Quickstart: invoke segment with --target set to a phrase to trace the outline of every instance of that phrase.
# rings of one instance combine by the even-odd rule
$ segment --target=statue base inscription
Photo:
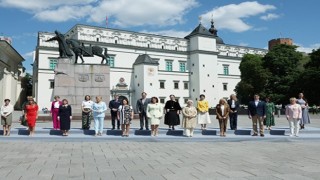
[[[102,96],[102,101],[109,102],[110,96],[110,71],[109,66],[105,65],[97,64],[73,64],[69,58],[59,58],[56,66],[55,71],[54,87],[53,96],[60,96],[60,99],[67,99],[73,110],[73,113],[81,113],[81,104],[84,99],[85,95],[90,95],[93,102],[96,96]]]

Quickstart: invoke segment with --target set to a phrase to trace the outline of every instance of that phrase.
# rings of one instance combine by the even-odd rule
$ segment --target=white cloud
[[[302,46],[304,45],[298,43],[294,43],[294,45],[298,46],[297,51],[308,53],[311,53],[313,49],[314,50],[319,49],[320,47],[320,43],[317,43],[306,46]]]
[[[34,17],[42,21],[62,22],[70,20],[80,19],[85,17],[87,14],[87,12],[91,12],[92,8],[92,6],[83,6],[79,7],[75,6],[63,6],[53,10],[46,10],[35,13]]]
[[[25,59],[33,58],[35,52],[33,51],[29,52],[28,52],[22,55]]]
[[[191,30],[189,31],[180,31],[172,30],[173,29],[169,30],[155,31],[150,31],[144,30],[140,32],[144,33],[153,34],[166,36],[175,37],[183,38],[189,34],[190,34]]]
[[[243,2],[239,4],[230,4],[225,6],[217,7],[214,8],[210,11],[206,13],[201,15],[204,21],[207,23],[213,18],[217,27],[220,29],[227,29],[236,32],[243,32],[249,30],[253,28],[253,26],[245,22],[244,19],[255,16],[257,16],[260,14],[266,13],[268,11],[276,9],[276,7],[272,5],[267,5],[269,4],[264,5],[255,1],[253,2]]]
[[[57,7],[63,6],[78,5],[82,5],[95,2],[98,0],[52,0],[54,1],[46,0],[0,0],[0,6],[5,7],[16,8],[20,9],[34,12],[38,12],[42,10],[53,9]]]
[[[242,42],[238,44],[240,45],[238,46],[249,46],[249,44],[247,43]]]
[[[260,19],[268,21],[271,20],[279,18],[280,16],[276,14],[271,13],[267,13],[269,14],[260,17]]]
[[[89,20],[96,22],[103,22],[107,14],[109,18],[114,18],[114,24],[123,27],[129,26],[152,25],[165,26],[169,25],[173,25],[184,22],[183,17],[191,8],[197,6],[197,2],[194,0],[174,0],[176,1],[168,0],[155,1],[145,0],[109,0],[107,1],[101,1],[100,3],[91,16],[90,14]]]
[[[30,0],[26,1],[22,0],[0,0],[0,6],[4,7],[17,8],[33,14],[35,18],[43,21],[62,22],[77,19],[85,19],[92,22],[103,23],[107,14],[113,24],[121,27],[132,26],[148,25],[165,26],[178,24],[184,22],[183,16],[192,8],[198,6],[197,0],[163,0],[159,1],[143,0],[68,0],[56,0],[52,1],[46,0]]]

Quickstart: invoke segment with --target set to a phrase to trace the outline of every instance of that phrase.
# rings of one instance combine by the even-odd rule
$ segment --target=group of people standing
[[[102,101],[102,96],[96,96],[96,102],[91,101],[91,96],[87,95],[82,103],[82,129],[86,130],[90,129],[91,120],[94,119],[95,125],[94,130],[95,128],[95,136],[102,136],[103,132],[104,122],[105,116],[105,112],[107,109],[106,103]],[[123,99],[120,101],[118,95],[115,95],[113,100],[109,101],[109,107],[111,115],[112,125],[112,129],[114,131],[117,120],[117,129],[120,129],[120,124],[122,131],[122,137],[128,137],[129,135],[130,125],[134,115],[133,108],[129,103],[128,99]]]
[[[149,124],[150,124],[152,136],[158,136],[158,129],[161,121],[164,117],[164,124],[168,125],[170,130],[175,130],[175,126],[180,125],[180,114],[182,114],[182,120],[181,125],[184,130],[185,136],[192,137],[197,124],[200,124],[202,130],[206,130],[207,124],[211,123],[209,112],[209,104],[202,93],[195,107],[192,100],[188,100],[186,106],[182,108],[174,95],[170,95],[170,100],[167,101],[164,106],[160,103],[158,97],[147,98],[147,93],[143,92],[137,101],[135,110],[139,113],[140,123],[140,130],[144,129],[149,130]],[[264,125],[269,131],[275,124],[274,116],[276,108],[268,96],[264,101],[260,101],[260,96],[256,94],[253,101],[250,101],[248,105],[248,116],[252,121],[253,132],[252,136],[258,136],[258,124],[260,136],[264,138]],[[97,96],[94,103],[90,96],[86,95],[81,105],[82,115],[82,130],[90,130],[91,121],[94,120],[94,128],[96,136],[101,136],[103,133],[105,114],[107,107],[106,103],[102,101],[102,96]],[[125,98],[120,100],[118,95],[115,95],[113,99],[109,102],[109,107],[111,115],[112,130],[122,128],[122,137],[128,137],[129,135],[131,121],[134,115],[134,110],[128,99]],[[308,111],[308,104],[302,93],[299,93],[299,98],[290,98],[290,104],[286,106],[285,114],[290,126],[291,136],[299,136],[299,129],[304,129],[306,124],[310,124],[310,119]],[[222,98],[216,106],[216,118],[219,123],[221,137],[226,137],[227,122],[230,121],[230,130],[237,130],[238,112],[240,105],[236,97],[233,93],[228,101]],[[72,118],[72,109],[67,99],[60,100],[60,96],[55,96],[51,106],[50,112],[52,116],[53,124],[53,129],[62,131],[63,136],[67,136]],[[34,135],[36,119],[38,118],[38,112],[39,108],[32,96],[28,96],[27,101],[22,108],[23,118],[27,123],[31,137]],[[13,107],[10,103],[10,99],[5,99],[1,111],[1,123],[3,126],[3,136],[9,136],[12,122]]]
[[[252,119],[253,128],[253,132],[254,132],[252,136],[258,136],[258,130],[257,126],[259,125],[259,132],[261,137],[264,137],[264,125],[266,125],[267,129],[271,131],[271,126],[275,125],[274,115],[275,113],[275,105],[271,102],[269,97],[267,97],[265,102],[260,100],[260,95],[256,94],[253,101],[249,102],[248,109],[248,113],[249,119]],[[303,93],[299,93],[299,98],[297,99],[293,97],[289,99],[290,104],[285,107],[285,114],[290,126],[291,137],[294,136],[299,137],[299,129],[304,129],[305,124],[310,124],[310,119],[308,109],[308,105],[307,101],[304,97]]]

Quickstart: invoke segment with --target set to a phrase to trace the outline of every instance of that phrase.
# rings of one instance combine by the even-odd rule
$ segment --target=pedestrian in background
[[[58,117],[59,109],[60,105],[62,105],[62,101],[60,101],[60,97],[58,96],[54,96],[54,101],[52,101],[51,106],[50,112],[52,117],[53,125],[53,129],[56,130],[60,129],[60,123],[57,117]]]
[[[220,128],[220,136],[222,137],[226,137],[226,129],[229,116],[230,109],[228,104],[227,103],[225,99],[220,99],[219,102],[216,107],[216,119],[218,119]]]
[[[129,137],[129,134],[131,121],[133,118],[134,114],[132,106],[130,105],[128,100],[127,99],[123,99],[122,101],[122,105],[119,106],[118,113],[118,118],[120,121],[121,126],[122,130],[122,137]]]
[[[118,118],[117,117],[117,113],[118,109],[121,104],[119,99],[119,95],[115,94],[114,97],[114,99],[109,102],[109,107],[111,115],[112,130],[116,129],[115,128],[116,121],[115,123],[116,120],[117,122],[117,128],[119,131],[120,127],[120,122]]]
[[[146,109],[148,119],[150,124],[151,124],[151,136],[158,136],[158,129],[159,125],[164,113],[163,112],[163,106],[159,103],[158,102],[158,98],[156,97],[152,97],[151,100],[151,104],[150,102],[147,106],[147,111]]]
[[[271,126],[275,126],[275,117],[274,119],[275,111],[275,106],[273,102],[271,102],[270,97],[268,97],[265,99],[266,105],[266,117],[264,121],[264,125],[266,125],[266,128],[269,130],[271,130]]]
[[[207,100],[205,100],[205,96],[206,95],[202,94],[200,95],[200,99],[197,103],[198,117],[197,115],[198,124],[201,124],[201,130],[206,130],[207,124],[210,124],[211,122],[209,114],[209,104]]]
[[[303,93],[299,93],[299,98],[297,99],[297,103],[301,106],[302,110],[302,117],[300,123],[300,129],[304,129],[305,128],[305,124],[310,124],[309,109],[308,103],[306,99],[305,98]]]
[[[164,108],[166,112],[165,117],[165,124],[169,126],[169,130],[175,130],[174,126],[179,125],[180,125],[180,119],[179,115],[182,109],[179,103],[180,102],[177,102],[174,95],[170,95],[170,100],[167,101]]]
[[[237,130],[238,113],[238,110],[240,106],[240,104],[235,94],[231,94],[230,97],[231,98],[227,101],[230,108],[229,118],[230,122],[230,129],[233,130]]]
[[[294,98],[290,98],[290,103],[286,108],[286,117],[289,123],[291,133],[290,135],[291,137],[294,136],[298,137],[299,135],[299,129],[298,125],[300,120],[302,117],[302,110],[301,105],[297,104],[296,102],[297,102],[296,98],[292,97]]]
[[[106,103],[104,102],[102,102],[102,98],[101,96],[97,96],[96,98],[96,102],[92,105],[93,116],[95,124],[95,135],[98,136],[102,136],[104,124],[105,112],[107,109]]]
[[[197,109],[193,106],[193,102],[192,100],[188,100],[187,102],[187,106],[182,109],[183,118],[182,123],[182,127],[183,127],[185,131],[185,135],[188,137],[192,137],[194,133],[194,129],[196,126]]]
[[[3,127],[3,136],[10,136],[11,127],[12,123],[12,114],[14,110],[13,104],[12,106],[10,103],[10,99],[6,99],[5,98],[4,103],[1,107],[1,124]]]
[[[63,135],[64,136],[68,136],[68,131],[70,130],[70,126],[72,118],[72,109],[70,105],[69,106],[68,101],[67,99],[63,99],[62,101],[62,105],[60,105],[59,109],[59,113],[58,118],[60,122],[60,130],[62,131]]]
[[[36,121],[38,118],[38,111],[39,107],[38,106],[35,102],[33,98],[29,98],[27,105],[26,103],[25,112],[25,118],[27,122],[29,129],[29,136],[34,136],[35,131]]]
[[[91,102],[91,97],[88,95],[86,95],[84,99],[84,101],[82,101],[81,109],[82,111],[82,129],[85,130],[89,130],[90,128],[91,122],[93,118],[92,111],[92,106],[94,102],[92,100]]]

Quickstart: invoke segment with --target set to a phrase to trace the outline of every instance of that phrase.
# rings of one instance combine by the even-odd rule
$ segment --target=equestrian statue
[[[84,62],[83,56],[88,57],[93,57],[94,55],[98,56],[102,58],[101,64],[104,64],[104,60],[106,65],[108,62],[107,58],[109,57],[107,52],[107,48],[103,48],[99,46],[85,46],[81,44],[79,40],[73,39],[66,39],[63,34],[56,30],[55,32],[56,36],[51,38],[45,42],[57,40],[58,41],[59,47],[59,57],[63,58],[68,57],[73,57],[72,50],[75,56],[75,64],[77,64],[78,58],[79,56],[82,61],[82,65]]]

